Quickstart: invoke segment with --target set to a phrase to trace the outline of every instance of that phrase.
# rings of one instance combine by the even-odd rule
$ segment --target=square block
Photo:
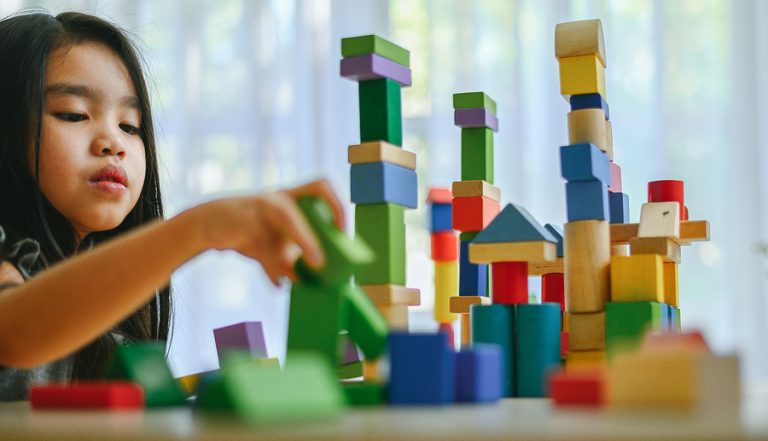
[[[593,93],[591,94],[572,95],[569,100],[572,111],[591,108],[600,109],[604,112],[606,121],[610,119],[609,107],[608,104],[602,96],[598,93]]]
[[[459,127],[464,128],[486,128],[490,129],[494,132],[498,132],[498,120],[496,116],[488,110],[484,108],[467,108],[463,109],[456,109],[454,112],[454,124]]]
[[[417,208],[417,175],[415,171],[390,163],[381,162],[377,163],[356,164],[351,165],[350,184],[352,202],[356,204],[381,204],[388,203],[400,205],[410,208]]]
[[[494,147],[493,130],[486,128],[467,128],[461,130],[461,180],[483,180],[491,184],[494,184]]]
[[[165,343],[143,342],[129,345],[118,345],[114,350],[108,363],[104,378],[110,380],[124,380],[139,384],[144,392],[144,400],[147,407],[155,407],[178,406],[184,404],[186,397],[179,384],[173,377],[165,359]]]
[[[491,305],[472,305],[470,311],[471,342],[473,346],[480,344],[491,344],[498,345],[502,353],[503,393],[505,397],[516,396],[515,389],[515,344],[514,340],[515,322],[515,305],[506,305],[495,304]]]
[[[674,262],[663,262],[664,282],[664,303],[665,303],[674,307],[679,307],[679,275],[678,264]]]
[[[390,365],[389,403],[397,405],[412,404],[446,404],[454,401],[456,376],[454,354],[446,345],[445,336],[441,334],[411,334],[399,332],[392,332],[389,337],[390,349],[389,353]]]
[[[610,220],[608,198],[608,193],[606,184],[600,181],[594,180],[590,181],[570,182],[566,183],[566,195],[567,213],[568,221],[572,222],[586,220],[594,220],[605,221]]]
[[[592,181],[597,180],[609,186],[611,177],[610,172],[610,162],[604,152],[591,144],[577,144],[560,147],[561,176],[569,182],[584,181]]]
[[[339,337],[339,331],[347,328],[348,318],[347,307],[343,294],[340,289],[329,288],[324,285],[298,282],[292,285],[291,289],[287,344],[287,351],[309,351],[322,355],[330,366],[337,367],[341,347]],[[313,323],[312,327],[306,324]]]
[[[485,197],[498,202],[500,201],[500,189],[487,182],[480,180],[474,180],[470,181],[453,181],[451,192],[454,197]]]
[[[595,313],[575,313],[569,314],[569,341],[571,349],[577,351],[605,350],[605,312],[597,312]]]
[[[668,318],[663,317],[662,303],[652,302],[609,302],[606,306],[606,348],[611,357],[619,352],[635,350],[642,342],[647,332],[662,332],[664,323]]]
[[[547,389],[547,376],[551,371],[560,366],[561,360],[561,321],[560,304],[544,303],[542,304],[522,304],[516,305],[515,329],[516,343],[516,392],[518,397],[544,397],[549,395]]]
[[[269,357],[266,344],[262,323],[259,321],[249,321],[218,328],[213,331],[220,364],[225,352],[231,350],[238,350],[246,352],[255,358],[260,358]]]
[[[469,261],[469,242],[464,241],[460,241],[459,270],[459,296],[487,296],[487,264],[474,264]]]
[[[528,262],[493,262],[491,266],[492,290],[492,299],[494,303],[501,304],[527,304],[529,300],[528,283]]]
[[[559,303],[561,306],[561,311],[565,311],[565,298],[564,277],[564,273],[550,273],[541,275],[542,286],[541,284],[542,302],[551,303]]]
[[[410,67],[410,56],[409,51],[385,39],[375,35],[367,35],[363,36],[350,37],[341,39],[341,49],[342,57],[351,57],[373,53],[397,63],[406,67]]]
[[[603,112],[599,109],[583,109],[570,112],[567,114],[568,122],[569,144],[573,145],[589,143],[594,145],[606,154],[609,160],[613,160],[612,149],[608,148],[606,128],[609,121],[605,121]]]
[[[664,278],[662,261],[659,255],[645,254],[625,256],[611,256],[610,272],[611,288],[611,301],[616,302],[664,302]]]
[[[609,192],[608,196],[609,198],[610,222],[612,224],[622,224],[630,222],[629,213],[629,195],[619,192]]]
[[[393,145],[382,141],[374,141],[366,143],[348,146],[348,162],[351,164],[356,164],[385,162],[395,164],[411,170],[416,170],[416,157],[415,153],[405,150],[402,147]]]
[[[589,372],[591,371],[567,371],[561,370],[550,377],[550,389],[553,402],[557,407],[578,405],[581,406],[599,406],[604,404],[607,392],[605,376],[599,371]]]
[[[385,78],[376,80],[363,81],[358,83],[359,93],[359,104],[360,136],[361,143],[372,141],[384,141],[394,145],[402,146],[401,88],[398,82]]]
[[[356,236],[363,240],[374,251],[375,259],[373,263],[359,270],[354,274],[358,284],[392,284],[404,286],[406,281],[406,268],[404,207],[393,204],[376,204],[374,205],[356,205],[355,210],[355,226]]]
[[[560,94],[567,98],[572,95],[590,94],[597,93],[604,97],[607,97],[605,84],[605,68],[596,55],[581,55],[559,59],[560,83]]]
[[[437,323],[452,323],[457,317],[451,309],[451,299],[458,296],[458,262],[434,262],[434,290],[435,294],[434,309],[434,318]]]
[[[500,206],[499,202],[485,197],[462,197],[453,199],[452,210],[453,229],[461,231],[482,231],[496,216],[500,210]]]
[[[591,372],[603,370],[607,369],[608,365],[608,360],[606,350],[582,351],[569,350],[566,360],[566,371],[570,373],[587,371]]]
[[[681,204],[674,202],[655,202],[642,204],[640,219],[637,236],[645,238],[650,237],[668,237],[679,241],[680,237],[680,218]]]
[[[621,169],[619,165],[614,162],[610,162],[610,180],[609,191],[613,192],[618,193],[622,192],[622,186]]]
[[[450,298],[450,312],[458,314],[469,314],[472,305],[489,305],[492,303],[490,297],[478,296],[456,296]]]
[[[435,233],[431,234],[431,259],[437,262],[447,262],[458,261],[459,243],[458,235],[452,231],[447,231],[445,232]]]
[[[630,239],[630,254],[634,255],[645,254],[655,254],[660,256],[663,263],[681,263],[681,251],[680,244],[673,240],[666,237],[635,237]]]
[[[483,92],[467,92],[465,93],[457,93],[453,95],[453,105],[454,109],[475,108],[483,108],[489,110],[493,115],[497,115],[497,104],[493,99]]]
[[[340,75],[345,78],[359,82],[386,78],[397,82],[403,87],[411,86],[412,82],[411,70],[404,66],[382,57],[375,54],[365,54],[361,55],[342,59],[340,65]]]
[[[433,203],[429,204],[430,214],[430,230],[432,233],[445,232],[453,232],[452,221],[452,211],[451,204]]]
[[[585,55],[595,55],[600,61],[602,65],[607,67],[607,61],[602,26],[600,19],[591,19],[589,20],[583,20],[558,23],[555,30],[555,50],[556,58],[561,58]]]
[[[456,401],[461,402],[494,402],[499,400],[502,395],[503,368],[501,348],[497,345],[487,344],[476,344],[470,349],[464,349],[456,354]]]
[[[74,384],[45,384],[32,386],[29,391],[29,399],[32,409],[98,409],[123,410],[142,409],[144,405],[144,393],[142,387],[135,383],[120,381],[109,382],[101,381],[81,382]]]

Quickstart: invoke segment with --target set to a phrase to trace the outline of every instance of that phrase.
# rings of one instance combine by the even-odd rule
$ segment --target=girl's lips
[[[121,195],[127,192],[127,187],[120,183],[112,181],[105,180],[103,181],[90,181],[89,183],[94,190],[102,191],[109,194],[114,195]]]

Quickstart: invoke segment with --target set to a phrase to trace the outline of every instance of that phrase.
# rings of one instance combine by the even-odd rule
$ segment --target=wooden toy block
[[[374,382],[348,382],[342,384],[342,389],[348,405],[353,406],[377,406],[386,403],[386,388],[385,384]]]
[[[563,331],[568,332],[570,332],[570,315],[571,314],[566,311],[562,313],[562,327]]]
[[[417,175],[415,171],[389,163],[380,162],[378,163],[357,164],[351,166],[350,180],[351,196],[352,202],[356,204],[370,204],[391,203],[415,209],[417,205]]]
[[[710,235],[709,221],[694,221],[690,220],[680,222],[680,245],[689,245],[693,242],[704,241],[709,241]],[[612,244],[617,244],[628,243],[631,238],[638,236],[639,224],[634,223],[630,224],[617,224],[611,225],[611,240]]]
[[[452,224],[453,229],[461,231],[481,231],[486,227],[499,212],[499,202],[483,197],[461,197],[459,198],[454,198],[452,206]]]
[[[546,274],[557,273],[564,273],[563,257],[558,257],[555,261],[547,262],[537,262],[529,263],[528,267],[529,269],[529,276],[541,276]]]
[[[337,379],[343,380],[363,377],[364,373],[364,366],[362,361],[355,361],[357,362],[348,363],[339,365],[336,369]]]
[[[607,67],[605,47],[601,21],[597,19],[585,20],[566,22],[557,24],[555,30],[555,49],[556,59],[585,55],[593,55],[597,56],[603,66]]]
[[[608,366],[608,358],[605,350],[583,351],[576,351],[572,349],[568,353],[566,360],[566,371],[570,373],[586,371],[590,371],[591,372],[605,370]]]
[[[493,303],[502,304],[517,304],[528,303],[528,266],[527,262],[493,262],[491,266],[492,290],[492,297]]]
[[[396,405],[433,404],[447,404],[454,401],[456,376],[454,353],[445,345],[445,337],[440,334],[413,334],[394,332],[389,336],[390,378],[388,397],[390,403]]]
[[[409,51],[393,43],[375,35],[360,36],[341,39],[341,51],[343,57],[353,57],[365,54],[369,54],[373,53],[402,65],[406,67],[410,67],[410,56]]]
[[[561,331],[560,345],[561,351],[561,358],[564,362],[567,357],[567,355],[570,351],[570,335],[568,331]]]
[[[488,292],[487,280],[488,278],[488,268],[486,264],[479,264],[471,263],[469,259],[469,242],[460,242],[459,279],[459,296],[486,296]]]
[[[384,141],[398,146],[402,145],[401,89],[400,84],[390,79],[385,78],[376,80],[358,82],[359,94],[359,111],[361,143],[369,141]]]
[[[645,238],[654,237],[667,237],[680,241],[680,205],[675,202],[657,202],[655,203],[646,203],[642,205],[638,232],[637,236]]]
[[[599,181],[607,185],[611,182],[610,162],[605,154],[594,145],[585,143],[563,146],[560,147],[560,156],[561,174],[564,179],[569,182],[588,181]]]
[[[383,378],[381,364],[379,360],[364,360],[363,368],[364,370],[364,381],[369,382],[382,382]]]
[[[625,256],[611,256],[610,260],[611,300],[615,302],[664,302],[664,277],[662,261],[659,255],[645,254]]]
[[[561,305],[561,311],[565,311],[565,298],[564,275],[563,273],[548,273],[542,275],[541,292],[541,296],[542,302],[551,303],[557,303]]]
[[[668,263],[672,262],[677,263],[681,263],[681,252],[679,243],[669,238],[663,237],[637,237],[631,239],[629,244],[632,255],[645,254],[655,254],[659,255],[664,263]]]
[[[569,142],[570,145],[586,144],[592,144],[607,155],[609,160],[613,160],[607,147],[606,138],[606,122],[602,110],[598,109],[583,109],[569,112],[567,116],[568,120]]]
[[[473,241],[475,237],[479,234],[479,230],[475,232],[460,232],[459,235],[460,242],[469,242]]]
[[[605,304],[610,297],[610,261],[609,223],[602,221],[580,221],[565,223],[564,246],[564,257],[566,308],[568,312],[577,313],[598,312],[605,310]]]
[[[434,305],[434,319],[439,323],[452,323],[457,317],[451,309],[451,298],[458,297],[458,262],[435,262],[434,266],[435,270],[434,281],[435,298]]]
[[[474,238],[470,246],[470,261],[475,263],[512,262],[526,261],[530,262],[549,261],[554,261],[556,257],[557,239],[543,227],[523,208],[514,204],[508,204],[500,214],[481,232]]]
[[[567,215],[569,222],[588,220],[593,220],[608,221],[610,218],[607,185],[600,181],[595,180],[591,181],[570,182],[566,183],[566,193]]]
[[[647,334],[640,347],[639,352],[681,352],[683,351],[691,353],[711,353],[710,349],[705,339],[701,333],[697,331],[682,333],[671,333]]]
[[[490,305],[492,300],[488,297],[478,296],[455,296],[450,298],[449,303],[451,313],[462,314],[468,314],[472,305]]]
[[[493,344],[498,345],[502,352],[503,394],[506,397],[516,396],[515,389],[515,344],[514,340],[515,322],[515,305],[508,305],[495,304],[491,305],[475,305],[470,308],[471,341],[473,346],[480,344]]]
[[[686,207],[683,207],[682,220],[684,221],[689,220],[689,213],[687,205]]]
[[[673,262],[663,262],[664,286],[664,303],[665,303],[675,308],[679,307],[679,279],[678,264]],[[679,314],[678,316],[678,325],[679,323]]]
[[[287,350],[294,352],[314,352],[324,356],[329,366],[335,367],[338,363],[340,347],[338,336],[340,330],[347,328],[348,318],[348,310],[342,289],[330,289],[326,286],[300,282],[292,285],[291,291],[287,343]],[[306,324],[313,323],[311,327]]]
[[[484,108],[466,108],[462,109],[456,109],[454,112],[454,124],[459,127],[464,128],[486,128],[490,129],[494,132],[498,132],[498,120],[496,116],[488,110]]]
[[[339,358],[342,364],[347,364],[362,361],[361,355],[357,347],[353,341],[352,341],[347,332],[343,331],[339,334],[340,343],[339,344],[340,350],[340,354]]]
[[[226,350],[239,350],[248,352],[254,358],[263,358],[269,356],[267,351],[266,342],[261,321],[248,321],[214,329],[213,333],[219,359],[221,361]]]
[[[433,203],[429,205],[430,215],[430,230],[432,233],[453,232],[452,221],[452,210],[451,203],[444,204]]]
[[[494,184],[494,149],[493,130],[485,128],[467,128],[461,130],[461,180],[483,180],[491,184]]]
[[[497,105],[495,101],[483,92],[468,92],[466,93],[457,93],[453,95],[453,105],[454,109],[475,108],[483,108],[489,110],[493,115],[497,115]]]
[[[616,245],[612,244],[611,247],[611,255],[628,256],[630,255],[630,251],[629,244],[620,244]]]
[[[561,365],[561,349],[560,345],[561,333],[561,324],[560,305],[553,303],[543,303],[541,304],[522,304],[516,305],[515,329],[516,343],[516,391],[518,397],[543,397],[548,396],[546,380],[551,370]]]
[[[611,161],[615,160],[614,159],[613,135],[612,126],[612,121],[606,119],[605,123],[606,143],[606,154]]]
[[[446,342],[448,348],[452,351],[454,350],[454,346],[455,338],[453,326],[451,323],[438,323],[438,333],[444,335]]]
[[[279,368],[279,359],[275,357],[263,358],[253,358],[248,352],[234,350],[225,352],[220,362],[220,366],[223,368],[234,364],[253,363],[265,366],[271,366]]]
[[[431,234],[431,259],[437,262],[453,262],[458,260],[459,240],[458,235],[451,230],[451,231],[440,232]]]
[[[556,240],[557,244],[556,252],[558,258],[563,258],[563,231],[561,227],[556,225],[551,224],[547,223],[544,227]]]
[[[173,377],[165,359],[165,347],[163,343],[144,342],[128,345],[120,345],[115,348],[107,367],[105,374],[105,380],[125,380],[139,384],[144,389],[144,400],[147,407],[156,407],[175,406],[184,404],[186,396],[177,382]]]
[[[605,350],[605,312],[598,312],[594,313],[577,313],[569,314],[569,325],[570,327],[569,336],[570,349],[577,351]]]
[[[606,349],[611,357],[620,352],[634,351],[642,342],[647,332],[661,332],[663,327],[662,304],[654,302],[611,302],[606,305],[606,324],[605,328],[606,336]]]
[[[605,119],[610,120],[609,108],[608,104],[599,93],[594,93],[590,94],[572,95],[569,101],[571,107],[571,111],[593,108],[596,109],[601,109],[605,114]]]
[[[481,180],[471,180],[469,181],[455,181],[452,185],[452,195],[457,198],[468,197],[484,197],[492,200],[498,202],[500,201],[500,189],[489,183]]]
[[[681,220],[683,220],[685,203],[684,196],[684,182],[679,180],[661,180],[657,181],[648,182],[648,202],[679,202]]]
[[[382,79],[389,79],[398,83],[403,87],[411,86],[412,82],[411,70],[408,68],[378,55],[374,54],[365,54],[357,56],[342,59],[340,65],[340,75],[345,78],[358,82],[368,81]]]
[[[134,410],[144,408],[144,393],[142,387],[135,383],[118,381],[112,382],[97,382],[80,382],[72,384],[45,384],[31,386],[29,393],[29,399],[32,409],[64,409],[69,410],[84,409]]]
[[[585,94],[598,93],[605,97],[606,95],[605,69],[596,56],[592,55],[584,55],[575,57],[559,58],[560,85],[560,94],[568,101],[570,96],[574,95]],[[599,110],[603,121],[605,121],[605,115],[602,109],[581,109],[576,112],[588,110]],[[573,141],[569,143],[579,143]]]
[[[428,191],[427,202],[433,204],[451,204],[452,202],[453,196],[450,188],[436,187],[430,187]]]
[[[197,394],[198,389],[201,379],[204,375],[214,371],[206,371],[206,372],[191,374],[176,378],[177,381],[184,392],[189,396]]]
[[[349,316],[348,332],[350,337],[358,346],[367,360],[374,360],[380,356],[386,347],[386,338],[389,331],[389,327],[386,320],[362,290],[352,285],[346,285],[343,292],[348,306]],[[303,324],[313,323],[316,318]]]
[[[471,262],[479,262],[486,263],[510,261],[525,261],[537,263],[542,262],[554,262],[556,259],[556,244],[544,241],[537,242],[488,243],[482,243],[478,244],[472,243],[469,248],[469,258]]]
[[[608,199],[609,197],[610,224],[619,224],[628,223],[630,219],[629,214],[629,198],[627,194],[619,192],[611,192],[609,188]]]
[[[368,244],[375,254],[373,263],[359,269],[355,273],[355,278],[358,284],[392,284],[404,286],[406,281],[405,229],[404,216],[404,207],[393,204],[376,204],[374,205],[356,205],[355,210],[355,226],[356,236]]]
[[[460,341],[461,347],[468,347],[471,343],[471,329],[470,314],[459,314],[460,318],[460,326],[461,330]]]
[[[373,304],[377,306],[403,305],[408,306],[416,306],[420,305],[420,290],[392,284],[383,284],[381,285],[361,285],[360,287],[366,294]]]
[[[602,406],[605,402],[607,391],[605,374],[599,370],[592,372],[586,370],[582,371],[572,371],[560,370],[551,376],[549,386],[553,403],[556,407],[575,406]]]
[[[379,311],[386,320],[391,330],[408,331],[409,327],[409,322],[408,307],[405,305],[390,305],[388,306],[378,306]]]
[[[610,162],[610,179],[609,191],[616,193],[622,193],[622,188],[621,167],[614,162]]]
[[[359,164],[383,162],[394,164],[410,170],[416,170],[416,157],[415,153],[404,150],[402,147],[393,145],[383,141],[374,141],[356,145],[350,145],[348,148],[348,162],[351,164]]]
[[[502,395],[502,383],[503,379],[502,364],[503,353],[498,345],[486,344],[476,344],[470,349],[464,349],[456,354],[456,402],[465,402],[488,403],[498,401]]]

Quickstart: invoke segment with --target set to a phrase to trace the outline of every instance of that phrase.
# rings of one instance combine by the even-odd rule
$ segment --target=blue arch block
[[[351,167],[350,181],[352,202],[356,204],[371,204],[390,203],[412,208],[417,208],[417,175],[415,171],[395,164],[382,162],[354,164]]]

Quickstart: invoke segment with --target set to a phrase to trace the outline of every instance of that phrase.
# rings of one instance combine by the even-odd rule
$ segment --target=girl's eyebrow
[[[73,95],[82,97],[96,101],[103,99],[103,92],[100,90],[87,85],[83,85],[67,83],[55,83],[47,86],[45,91],[46,95]],[[133,95],[126,95],[120,99],[120,105],[127,107],[133,108],[137,110],[141,110],[139,99]]]

